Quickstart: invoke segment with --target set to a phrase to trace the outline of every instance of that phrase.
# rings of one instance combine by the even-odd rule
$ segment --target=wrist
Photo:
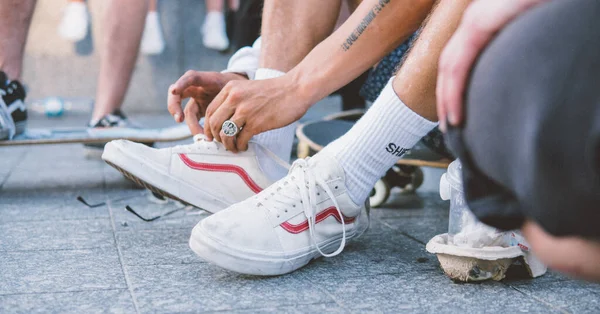
[[[328,94],[322,95],[322,84],[319,84],[318,77],[296,67],[286,74],[285,76],[291,86],[292,90],[299,101],[304,105],[306,110]]]

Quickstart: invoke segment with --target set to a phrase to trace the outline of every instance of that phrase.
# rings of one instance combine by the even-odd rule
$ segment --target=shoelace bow
[[[275,211],[276,216],[279,217],[281,211],[286,212],[289,206],[296,207],[298,192],[301,199],[300,203],[307,218],[311,240],[321,255],[327,257],[331,257],[337,255],[343,251],[346,243],[346,230],[344,218],[337,201],[332,191],[324,179],[309,169],[307,160],[303,159],[298,159],[293,164],[290,170],[290,175],[284,179],[279,181],[264,191],[267,195],[263,200],[273,200],[273,208],[269,207],[267,209],[272,212]],[[320,186],[331,199],[342,221],[342,242],[335,252],[328,254],[324,253],[316,241],[315,231],[317,210],[318,194],[318,186]],[[262,206],[261,199],[258,199],[258,206]]]

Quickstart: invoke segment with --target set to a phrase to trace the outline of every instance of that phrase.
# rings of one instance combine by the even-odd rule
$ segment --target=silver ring
[[[232,121],[231,120],[227,120],[223,122],[222,126],[222,130],[225,135],[231,137],[236,136],[241,129]]]

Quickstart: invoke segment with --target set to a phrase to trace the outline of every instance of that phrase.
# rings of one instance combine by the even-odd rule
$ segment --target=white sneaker
[[[203,43],[206,48],[222,51],[228,49],[229,45],[229,40],[227,36],[226,29],[225,15],[221,12],[208,12],[205,17],[204,23],[202,27]]]
[[[145,25],[141,42],[140,50],[143,54],[148,55],[157,55],[162,53],[165,48],[165,44],[162,32],[162,29],[158,13],[155,11],[147,13]]]
[[[213,213],[254,195],[270,185],[272,181],[264,174],[259,165],[256,154],[257,149],[264,150],[274,161],[282,163],[277,157],[258,144],[251,142],[247,151],[234,154],[226,149],[221,143],[205,141],[203,135],[196,135],[193,144],[160,149],[151,148],[144,145],[125,140],[116,140],[106,144],[102,157],[106,162],[137,183],[161,195],[193,205]]]
[[[65,39],[75,42],[82,40],[86,37],[89,25],[89,16],[85,2],[69,2],[65,8],[61,22],[58,29],[59,35]]]
[[[194,227],[190,240],[190,246],[194,252],[207,261],[229,270],[241,273],[255,275],[279,275],[291,272],[306,265],[313,259],[322,256],[335,256],[343,250],[347,240],[360,236],[369,226],[368,202],[361,206],[354,204],[346,191],[344,170],[340,166],[335,158],[320,153],[311,159],[295,161],[287,176],[255,196],[202,220]]]

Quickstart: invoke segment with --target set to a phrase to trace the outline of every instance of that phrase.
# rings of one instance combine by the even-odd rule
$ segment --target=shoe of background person
[[[158,55],[162,53],[165,48],[165,44],[162,32],[162,29],[158,13],[155,11],[147,13],[145,25],[141,42],[140,50],[143,54],[148,55]]]
[[[213,213],[254,195],[269,186],[272,182],[262,171],[257,160],[256,150],[260,149],[267,153],[269,157],[283,166],[288,166],[270,151],[250,141],[248,151],[237,153],[228,152],[223,145],[215,141],[206,141],[203,135],[196,135],[192,144],[160,149],[156,149],[125,140],[113,141],[107,144],[102,157],[109,164],[137,183],[161,195],[193,205]]]
[[[343,250],[347,241],[358,237],[368,228],[369,222],[368,201],[363,205],[354,204],[346,190],[345,183],[345,174],[335,158],[320,153],[309,159],[300,159],[294,162],[287,176],[277,182],[257,195],[202,220],[194,227],[189,243],[193,251],[203,259],[226,269],[240,273],[254,275],[279,275],[289,273],[306,265],[313,259],[323,256],[335,256]]]
[[[9,81],[5,73],[0,71],[0,139],[9,139],[24,132],[26,128],[27,118],[27,112],[24,100],[26,96],[26,92],[21,83],[15,80],[13,81]]]
[[[89,16],[85,2],[68,2],[68,3],[64,10],[62,19],[59,25],[58,32],[61,37],[70,41],[75,42],[82,40],[85,38],[88,32],[89,24]]]
[[[87,124],[89,128],[140,128],[137,124],[133,123],[130,119],[127,118],[121,110],[117,109],[112,113],[104,116],[100,119],[95,121],[91,121]],[[89,143],[84,145],[85,149],[85,153],[88,158],[97,158],[99,159],[103,152],[106,143]],[[144,143],[144,145],[153,146],[154,143]]]
[[[203,44],[206,48],[213,49],[219,51],[224,51],[228,49],[229,45],[229,40],[227,36],[226,30],[225,15],[221,12],[208,12],[205,17],[205,20],[202,27]]]

